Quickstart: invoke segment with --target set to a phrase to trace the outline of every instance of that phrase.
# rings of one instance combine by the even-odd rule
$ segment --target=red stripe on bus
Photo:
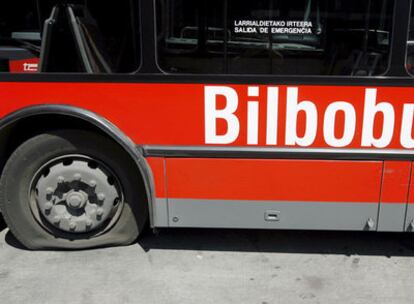
[[[4,117],[12,112],[28,106],[40,104],[66,104],[90,110],[106,118],[113,123],[138,144],[185,145],[206,145],[205,122],[205,101],[204,90],[206,86],[202,84],[129,84],[107,83],[28,83],[0,83],[1,96],[0,117]],[[355,128],[350,141],[344,148],[373,148],[369,146],[362,146],[361,142],[364,117],[364,104],[367,86],[301,86],[290,86],[298,89],[297,102],[310,101],[317,108],[317,120],[311,120],[317,125],[315,139],[306,147],[330,147],[326,142],[324,128],[327,108],[334,102],[343,101],[352,106],[355,112]],[[278,113],[268,114],[273,120],[272,115],[277,115],[277,144],[267,145],[266,133],[267,117],[267,86],[259,85],[258,107],[257,146],[280,147],[294,147],[299,145],[286,145],[286,96],[288,86],[273,84],[279,91]],[[406,87],[375,87],[375,100],[377,104],[386,102],[390,104],[395,114],[392,137],[384,148],[403,149],[400,141],[403,107],[408,103],[414,103],[414,88]],[[248,101],[252,99],[247,96],[249,85],[225,85],[237,92],[238,106],[235,114],[241,127],[235,140],[225,145],[230,146],[247,146],[248,122]],[[341,138],[344,133],[344,111],[338,111],[335,117],[334,132],[327,130],[331,137]],[[379,111],[374,120],[372,134],[374,138],[380,137],[383,131],[383,116]],[[297,136],[303,136],[306,124],[306,116],[303,111],[297,111]],[[218,118],[215,122],[218,135],[226,132],[226,120]],[[225,106],[224,98],[217,97],[217,110]]]
[[[257,160],[235,159],[172,159],[166,159],[168,187],[168,197],[173,198],[206,199],[251,200],[296,201],[329,202],[343,202],[378,203],[380,196],[381,179],[383,163],[379,161],[334,161],[312,160]]]
[[[406,203],[409,189],[409,184],[411,172],[411,162],[407,161],[384,161],[383,179],[381,193],[381,202],[388,203]]]

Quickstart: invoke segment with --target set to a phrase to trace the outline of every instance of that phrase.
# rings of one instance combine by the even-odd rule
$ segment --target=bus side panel
[[[411,162],[407,161],[385,161],[384,164],[383,176],[381,194],[380,209],[378,223],[378,231],[404,231],[404,223],[407,204],[407,200],[411,170]]]
[[[376,229],[383,165],[383,161],[339,161],[317,160],[227,159],[188,159],[166,158],[168,192],[169,226],[190,227],[255,228],[296,229],[327,229],[350,230]]]

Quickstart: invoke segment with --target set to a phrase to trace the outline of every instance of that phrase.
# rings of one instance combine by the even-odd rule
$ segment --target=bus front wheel
[[[126,245],[134,242],[143,228],[148,214],[145,191],[135,163],[121,147],[102,135],[80,130],[58,130],[37,135],[22,143],[12,154],[5,165],[0,182],[0,208],[7,224],[14,236],[25,246],[30,249],[78,249],[107,246]]]

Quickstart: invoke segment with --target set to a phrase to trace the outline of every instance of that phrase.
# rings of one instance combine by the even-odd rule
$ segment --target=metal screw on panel
[[[414,231],[414,220],[412,220],[409,226],[409,229],[412,231]]]
[[[369,218],[367,222],[367,226],[369,229],[373,229],[375,224],[374,220],[371,218],[370,219]]]
[[[177,217],[173,217],[172,221],[173,219],[173,223],[174,221],[175,223],[179,221],[179,218]]]

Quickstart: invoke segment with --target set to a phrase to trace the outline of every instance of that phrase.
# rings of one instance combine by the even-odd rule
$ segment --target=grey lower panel
[[[406,203],[381,203],[380,206],[378,224],[378,231],[399,232],[404,231],[404,225],[406,209],[407,206]]]
[[[303,229],[326,230],[377,230],[378,203],[369,203],[291,202],[247,201],[177,199],[168,199],[170,227],[250,228],[265,229]]]
[[[155,203],[153,207],[153,221],[154,227],[168,227],[168,208],[167,199],[163,198],[155,198]]]

